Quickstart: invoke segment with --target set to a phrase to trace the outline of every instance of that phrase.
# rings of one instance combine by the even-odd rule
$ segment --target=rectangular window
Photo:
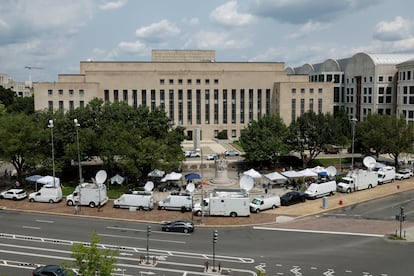
[[[322,106],[323,102],[323,101],[320,97],[318,100],[318,113],[322,113],[323,111],[323,104]]]
[[[206,89],[205,92],[205,124],[210,124],[210,94],[208,89]]]
[[[258,119],[261,118],[262,112],[261,108],[262,106],[262,89],[258,89],[257,92],[257,117]]]
[[[314,92],[314,88],[310,88],[309,91],[310,94],[313,94]]]
[[[227,91],[225,88],[223,91],[223,110],[222,108],[223,112],[223,124],[227,124],[228,122],[227,118],[228,114],[227,97],[228,97],[227,95]]]
[[[161,89],[163,90],[160,90],[160,106],[162,110],[165,110],[165,90]]]
[[[73,89],[69,89],[69,95],[71,95],[71,97],[74,93]]]
[[[160,85],[164,85],[165,84],[165,80],[164,79],[160,79]]]
[[[145,89],[141,91],[141,103],[143,106],[147,106],[147,94]]]
[[[82,96],[84,95],[84,90],[82,89],[79,90],[79,95]]]
[[[184,90],[180,89],[178,91],[178,124],[181,125],[183,124],[183,91]]]
[[[173,79],[169,79],[169,84],[172,85],[174,84],[174,80]]]
[[[64,102],[63,101],[59,101],[59,110],[62,111],[64,110]]]
[[[109,90],[104,90],[104,101],[108,103],[109,101]]]
[[[303,88],[301,88],[301,94],[304,94],[305,93],[305,89]]]
[[[214,79],[214,84],[217,85],[219,84],[219,80],[218,79]]]
[[[242,89],[240,91],[240,123],[243,124],[245,123],[245,118],[244,120],[245,113],[244,115],[245,111],[245,91],[246,90]]]
[[[323,89],[322,88],[318,88],[318,92],[319,94],[323,92]]]
[[[270,114],[270,104],[271,96],[270,89],[266,89],[266,114]]]
[[[199,85],[201,84],[201,79],[196,79],[196,84]]]
[[[53,90],[51,89],[48,90],[48,95],[53,95]]]
[[[181,85],[183,84],[183,79],[178,79],[178,84]]]
[[[309,100],[309,109],[310,111],[314,112],[314,99],[312,98],[310,99]]]
[[[300,102],[300,115],[302,116],[305,112],[305,99],[301,99]]]
[[[196,122],[197,124],[201,124],[201,91],[202,90],[198,89],[196,91]]]
[[[58,93],[60,96],[63,96],[63,91],[64,90],[60,89],[59,88]]]
[[[156,92],[153,88],[150,93],[151,93],[150,98],[151,96],[151,111],[154,111],[156,107]]]
[[[81,107],[79,108],[84,108],[85,106],[85,102],[82,100],[81,99],[79,106]]]
[[[53,101],[48,101],[48,110],[51,112],[53,112]]]
[[[291,99],[291,121],[294,122],[296,118],[296,99]]]
[[[233,139],[234,138],[237,136],[237,131],[233,129],[231,133]]]
[[[187,84],[190,85],[192,84],[192,79],[187,79]]]
[[[292,94],[295,94],[296,93],[296,89],[294,88],[292,88],[291,91]]]
[[[236,111],[236,89],[232,89],[231,94],[231,123],[234,124],[236,123],[236,116],[237,118]]]
[[[187,124],[190,125],[192,124],[192,90],[188,89],[190,90],[187,90]]]
[[[137,94],[138,91],[135,89],[133,90],[132,91],[133,95],[132,96],[133,100],[132,98],[133,102],[133,108],[135,108],[135,110],[138,106],[138,100],[137,96],[138,92]]]
[[[75,101],[71,100],[69,102],[69,110],[74,110],[74,102]]]
[[[172,122],[174,122],[174,90],[169,90],[169,116]]]
[[[118,90],[114,90],[113,92],[114,96],[114,102],[116,102],[116,104],[119,100],[119,94]]]
[[[209,85],[210,84],[210,80],[209,79],[205,79],[205,85]]]
[[[383,76],[379,76],[378,79],[379,82],[383,82],[384,78]]]
[[[214,89],[213,95],[214,99],[214,124],[218,124],[219,122],[219,93],[218,89]]]
[[[128,90],[123,90],[123,102],[127,104],[128,104]]]

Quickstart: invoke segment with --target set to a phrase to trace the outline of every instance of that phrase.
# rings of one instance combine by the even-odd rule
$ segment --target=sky
[[[338,59],[347,58],[359,52],[378,54],[385,53],[414,53],[414,20],[412,16],[414,1],[399,0],[203,0],[26,0],[2,0],[0,7],[0,73],[9,74],[15,81],[57,81],[58,74],[79,74],[79,61],[151,61],[151,50],[200,50],[216,50],[216,62],[284,62],[286,66],[296,67],[308,63],[320,63],[329,58]]]

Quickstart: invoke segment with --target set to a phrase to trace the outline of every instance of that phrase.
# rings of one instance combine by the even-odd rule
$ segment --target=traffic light
[[[149,224],[147,227],[147,235],[151,235],[151,227]]]
[[[213,235],[213,243],[216,243],[218,239],[218,231],[216,230],[214,230]]]

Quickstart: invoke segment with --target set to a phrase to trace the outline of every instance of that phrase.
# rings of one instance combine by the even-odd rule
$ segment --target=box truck
[[[270,209],[274,209],[281,205],[280,198],[278,195],[268,195],[260,197],[255,197],[250,203],[250,211],[258,213],[264,210]]]
[[[319,197],[328,196],[334,195],[337,189],[337,185],[336,181],[332,180],[334,181],[330,181],[318,183],[311,183],[308,187],[305,192],[307,198],[315,199]]]
[[[395,180],[396,174],[395,167],[391,166],[387,166],[380,168],[378,171],[378,184],[383,184],[392,182]]]
[[[250,216],[250,200],[249,195],[247,191],[243,189],[214,189],[210,194],[208,198],[203,199],[202,202],[195,204],[193,211],[194,215],[201,216],[204,212],[204,215],[211,216],[229,216],[233,217],[242,216]]]
[[[117,199],[114,200],[113,205],[114,208],[135,208],[138,210],[152,210],[153,208],[153,203],[154,201],[152,192],[146,192],[134,191],[131,193],[126,193],[122,195]]]
[[[82,183],[76,187],[74,192],[66,197],[66,203],[69,207],[79,203],[79,205],[86,206],[93,208],[96,206],[101,206],[105,204],[108,200],[106,188],[105,184],[86,183]]]
[[[377,172],[359,169],[348,172],[346,176],[342,178],[337,185],[337,191],[342,192],[350,193],[350,192],[373,188],[378,185],[378,179]]]
[[[53,203],[60,202],[62,199],[62,190],[60,186],[46,185],[45,185],[36,192],[31,193],[29,196],[29,201],[32,202],[44,202]]]
[[[158,209],[161,210],[180,210],[183,212],[187,211],[191,211],[192,207],[192,195],[186,193],[182,194],[176,193],[172,193],[162,200],[161,199],[158,203]]]

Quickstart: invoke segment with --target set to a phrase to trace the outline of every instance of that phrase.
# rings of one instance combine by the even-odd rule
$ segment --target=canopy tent
[[[118,174],[116,174],[116,175],[110,178],[110,184],[112,184],[116,183],[120,185],[122,185],[122,184],[124,181],[124,177],[123,177]]]
[[[185,180],[187,181],[191,181],[197,179],[201,179],[201,176],[199,174],[195,173],[190,173],[185,175]]]
[[[308,168],[304,169],[298,172],[304,175],[302,176],[309,177],[317,177],[318,175],[319,174],[315,172]]]
[[[247,175],[253,178],[261,178],[262,176],[262,174],[261,174],[255,170],[253,169],[251,169],[242,173],[245,175]]]
[[[60,186],[60,179],[56,177],[50,176],[45,176],[41,178],[39,178],[36,182],[36,191],[43,186],[48,186],[52,187],[56,186],[56,187]]]
[[[386,165],[380,162],[376,162],[374,168],[375,169],[379,169],[385,167]]]
[[[311,170],[316,173],[318,174],[322,172],[326,172],[326,168],[325,168],[321,166],[317,166],[311,169]]]
[[[160,180],[161,182],[174,181],[178,181],[182,178],[182,174],[180,173],[173,172],[171,173],[166,175]]]
[[[43,176],[39,175],[32,175],[25,178],[25,179],[27,182],[36,183],[37,180],[41,178],[43,178]]]
[[[286,180],[287,180],[287,178],[281,174],[277,172],[273,172],[271,173],[266,174],[263,176],[271,181]]]
[[[299,178],[304,177],[304,175],[300,173],[293,170],[289,170],[291,171],[285,171],[281,173],[283,175],[288,178]]]
[[[163,177],[165,175],[165,171],[162,171],[158,169],[155,169],[149,173],[148,174],[149,177]]]

